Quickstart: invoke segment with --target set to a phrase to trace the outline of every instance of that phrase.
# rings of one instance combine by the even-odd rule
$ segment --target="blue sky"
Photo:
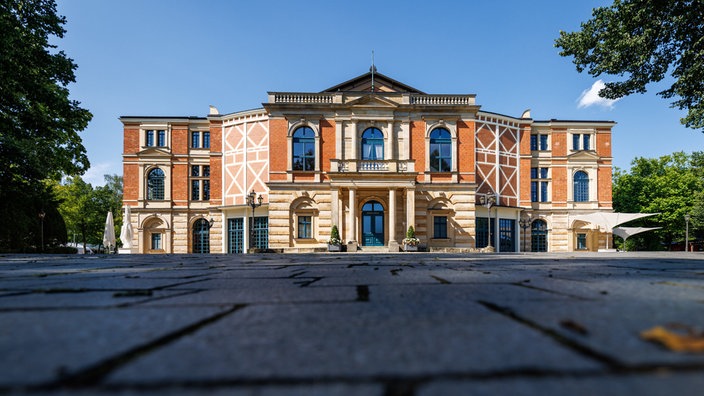
[[[619,124],[613,130],[614,166],[627,169],[635,157],[657,157],[677,151],[690,152],[704,150],[704,133],[682,127],[678,120],[685,114],[654,94],[667,87],[667,82],[651,86],[647,94],[630,96],[615,102],[596,101],[589,92],[599,81],[617,81],[617,76],[592,77],[577,72],[570,58],[561,58],[553,44],[560,30],[574,31],[591,16],[591,8],[608,5],[612,1],[566,0],[504,1],[345,1],[323,0],[308,1],[162,0],[58,0],[58,12],[67,18],[65,38],[54,42],[78,64],[76,83],[70,86],[71,96],[95,115],[82,136],[92,166],[84,178],[95,185],[103,183],[103,174],[121,174],[122,126],[118,119],[121,115],[206,116],[210,104],[227,113],[261,107],[269,91],[294,91],[317,92],[369,71],[372,49],[379,72],[428,93],[475,94],[483,110],[519,117],[529,107],[535,120],[568,119],[613,120]]]

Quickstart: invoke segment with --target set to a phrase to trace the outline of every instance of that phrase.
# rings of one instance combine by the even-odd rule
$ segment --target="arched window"
[[[165,178],[164,171],[159,168],[155,168],[148,173],[147,182],[147,200],[164,200],[164,190]]]
[[[362,160],[384,160],[384,148],[383,133],[377,128],[367,128],[362,135]]]
[[[577,171],[573,177],[573,184],[574,202],[585,202],[589,201],[589,179],[587,173],[583,171]]]
[[[209,235],[210,225],[208,221],[202,218],[194,222],[193,229],[193,253],[200,253],[198,254],[210,253],[209,244]]]
[[[435,128],[430,135],[430,172],[450,172],[452,163],[451,136],[449,130],[442,128]]]
[[[548,233],[546,221],[542,220],[535,220],[531,225],[531,252],[547,252],[547,237]]]
[[[292,145],[293,149],[292,158],[292,169],[302,171],[311,171],[315,170],[315,132],[309,127],[304,126],[296,129],[292,136]]]

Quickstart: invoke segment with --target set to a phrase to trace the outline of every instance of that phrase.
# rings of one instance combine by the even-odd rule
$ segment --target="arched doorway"
[[[210,253],[209,238],[209,232],[210,226],[208,221],[202,218],[194,222],[193,229],[193,253],[197,253],[201,254],[206,253]]]
[[[543,220],[535,220],[531,225],[531,252],[547,252],[548,250],[547,238],[548,234],[548,230],[546,222]]]
[[[384,210],[382,205],[376,201],[369,201],[362,206],[362,246],[384,246]]]

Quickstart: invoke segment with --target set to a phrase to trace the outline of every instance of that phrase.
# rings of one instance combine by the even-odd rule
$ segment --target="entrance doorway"
[[[362,246],[384,246],[384,210],[382,205],[376,201],[368,201],[362,208]]]

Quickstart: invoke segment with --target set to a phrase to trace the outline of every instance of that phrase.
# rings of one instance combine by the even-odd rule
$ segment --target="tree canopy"
[[[649,83],[662,81],[669,72],[674,81],[673,85],[657,94],[667,99],[673,99],[672,106],[688,112],[681,122],[687,127],[704,130],[704,36],[704,3],[700,0],[615,0],[612,6],[595,8],[591,19],[582,23],[580,31],[567,33],[562,30],[554,45],[562,49],[560,56],[571,56],[579,72],[587,71],[590,75],[597,76],[604,74],[615,75],[626,78],[622,81],[607,82],[599,95],[609,99],[616,99],[635,93],[645,93]]]
[[[119,235],[119,227],[122,223],[122,177],[115,175],[105,175],[106,186],[94,187],[77,176],[67,179],[62,183],[55,183],[53,188],[59,201],[59,211],[65,222],[69,239],[82,242],[85,248],[86,243],[98,245],[102,244],[105,223],[108,211],[112,211],[115,224],[116,235]]]
[[[89,166],[87,155],[78,132],[86,128],[92,116],[89,111],[80,107],[80,103],[69,98],[68,84],[75,82],[74,72],[77,66],[63,51],[58,51],[49,41],[51,37],[63,38],[65,19],[56,13],[56,4],[54,0],[0,0],[0,216],[8,221],[0,222],[0,250],[15,250],[31,242],[25,237],[30,233],[36,233],[37,214],[55,207],[51,200],[51,193],[44,184],[45,179],[58,180],[61,176],[82,174]]]
[[[659,230],[628,238],[641,249],[656,250],[669,247],[673,242],[685,239],[685,214],[692,214],[702,196],[701,192],[704,188],[704,179],[702,175],[704,168],[700,162],[704,153],[700,152],[688,155],[681,151],[655,159],[637,158],[633,160],[629,171],[615,170],[613,180],[613,204],[615,212],[628,212],[661,213],[656,217],[649,218],[642,221],[649,226],[663,227]],[[695,228],[691,226],[691,237]]]

